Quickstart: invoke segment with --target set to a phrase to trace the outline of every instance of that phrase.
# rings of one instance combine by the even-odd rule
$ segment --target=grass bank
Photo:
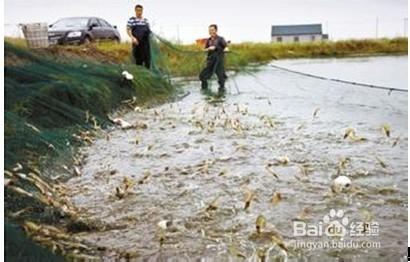
[[[254,63],[264,63],[276,59],[299,58],[313,58],[367,56],[384,55],[405,55],[408,51],[408,42],[407,38],[400,38],[386,39],[381,39],[346,40],[340,41],[325,41],[306,43],[249,43],[231,44],[230,48],[232,52],[227,55],[226,64],[227,68],[231,70]],[[174,45],[171,47],[167,44],[161,43],[160,48],[161,52],[167,54],[166,61],[167,66],[171,74],[177,76],[193,76],[197,75],[203,65],[205,58],[205,54],[201,53],[201,48],[195,45]],[[96,45],[96,49],[116,58],[121,61],[131,58],[129,57],[130,43],[124,43],[118,44],[102,43]]]
[[[306,43],[242,43],[230,45],[231,53],[227,54],[226,65],[228,69],[235,70],[253,63],[264,63],[277,59],[300,58],[324,58],[335,57],[339,58],[361,56],[398,55],[406,55],[408,51],[408,38],[393,38],[391,39],[383,38],[381,39],[367,39],[335,41],[322,41]],[[174,76],[196,76],[202,68],[205,61],[205,54],[201,52],[201,48],[195,45],[182,45],[172,44],[164,41],[159,43],[158,48],[153,53],[154,58],[161,62],[167,68],[170,74]],[[62,46],[49,48],[46,52],[54,55],[58,57],[69,58],[83,58],[112,63],[127,63],[132,62],[129,42],[117,44],[113,43],[98,43],[87,47],[81,46]],[[20,39],[7,39],[8,41],[20,46],[25,46],[24,40]],[[45,51],[36,51],[40,53]]]

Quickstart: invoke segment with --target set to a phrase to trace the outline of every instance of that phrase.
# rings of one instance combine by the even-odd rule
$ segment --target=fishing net
[[[6,58],[5,71],[5,165],[6,169],[19,162],[34,161],[47,155],[65,154],[74,142],[73,133],[77,130],[85,130],[99,126],[104,127],[107,123],[107,115],[125,100],[136,96],[136,102],[143,102],[152,97],[159,99],[170,94],[172,89],[167,78],[160,74],[160,67],[156,66],[157,70],[152,72],[130,64],[117,65],[77,60],[57,61],[51,56],[46,56],[33,53],[29,50],[11,45],[6,42],[5,47]],[[134,76],[132,81],[125,80],[122,76],[124,69]]]
[[[170,76],[192,76],[196,79],[206,60],[206,54],[202,50],[204,45],[179,46],[153,33],[150,37],[151,66],[150,70],[136,65],[131,53],[131,45],[126,59],[119,60],[109,56],[114,53],[103,54],[93,46],[81,47],[53,47],[46,49],[31,50],[19,42],[5,41],[5,91],[4,120],[5,214],[6,257],[11,261],[60,261],[61,257],[53,256],[50,252],[67,257],[90,252],[58,229],[48,226],[52,225],[75,231],[88,230],[98,227],[91,222],[80,220],[74,207],[65,201],[64,194],[60,192],[59,181],[66,180],[78,174],[79,170],[74,167],[82,161],[76,155],[80,147],[91,144],[95,138],[108,135],[107,131],[117,124],[114,117],[131,110],[136,110],[142,106],[165,102],[176,97],[180,91],[179,80]],[[27,235],[38,237],[36,243],[31,242]]]
[[[5,41],[5,168],[9,169],[17,163],[37,162],[40,158],[43,163],[47,156],[66,155],[76,141],[73,135],[76,131],[85,131],[96,126],[104,128],[109,123],[107,116],[125,100],[135,98],[132,102],[136,104],[154,98],[159,100],[168,96],[176,89],[171,86],[171,75],[176,75],[176,69],[179,76],[197,75],[203,66],[206,56],[198,46],[190,46],[182,48],[153,33],[150,40],[152,65],[149,71],[142,67],[134,65],[132,57],[124,63],[118,64],[86,60],[76,57],[71,58],[56,56],[51,52],[34,51]],[[135,77],[131,81],[127,81],[122,74],[125,70]]]
[[[6,256],[11,260],[28,258],[38,255],[42,261],[60,259],[49,255],[47,250],[38,249],[36,244],[22,240],[26,234],[46,237],[42,246],[48,246],[53,252],[67,257],[69,251],[62,249],[61,239],[55,239],[47,233],[58,230],[39,225],[61,225],[76,230],[89,229],[95,227],[89,222],[79,221],[74,208],[65,202],[63,194],[59,190],[59,181],[68,179],[79,174],[79,170],[75,168],[81,161],[76,155],[80,146],[91,144],[95,138],[108,135],[107,130],[120,123],[114,117],[131,110],[136,110],[141,106],[164,102],[175,97],[180,90],[178,80],[170,76],[192,77],[196,79],[205,63],[206,55],[202,50],[204,44],[185,46],[177,45],[153,33],[150,37],[151,66],[150,70],[136,65],[131,53],[131,45],[125,59],[119,60],[112,57],[113,52],[102,53],[93,46],[79,47],[55,47],[31,50],[22,44],[5,41],[5,99],[4,112],[5,170]],[[15,242],[28,242],[22,250]],[[59,237],[65,233],[58,232]]]
[[[155,67],[160,66],[160,67],[165,69],[167,75],[190,76],[194,75],[198,75],[204,64],[206,58],[205,53],[201,49],[205,46],[201,45],[193,45],[181,47],[167,40],[156,34],[152,34],[150,39],[152,48],[151,49],[151,56],[153,59]],[[156,72],[159,71],[155,68],[153,70]],[[159,73],[165,73],[164,71]]]
[[[36,228],[31,224],[25,224],[29,221],[46,224],[61,224],[61,218],[72,218],[70,210],[61,211],[64,201],[58,198],[55,185],[59,182],[55,174],[66,174],[65,178],[75,175],[76,171],[72,166],[78,160],[73,156],[79,146],[91,143],[94,137],[104,135],[106,129],[114,125],[111,116],[118,109],[132,110],[146,103],[150,105],[166,101],[174,96],[177,86],[171,83],[172,66],[179,65],[192,58],[181,50],[175,49],[171,43],[152,37],[151,44],[152,68],[148,70],[132,63],[132,57],[124,63],[110,63],[89,59],[83,59],[79,56],[67,57],[57,55],[49,50],[30,50],[23,46],[5,42],[5,103],[4,107],[5,175],[5,214],[16,224],[23,225],[27,234]],[[7,255],[13,262],[19,254],[23,256],[47,253],[37,249],[35,244],[22,251],[19,245],[15,245],[24,235],[13,223],[5,222]],[[54,257],[45,255],[41,261],[52,261]],[[193,59],[204,59],[196,55]],[[128,74],[133,77],[124,77]]]

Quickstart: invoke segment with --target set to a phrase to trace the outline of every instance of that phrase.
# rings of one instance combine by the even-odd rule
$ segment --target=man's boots
[[[208,88],[208,84],[207,81],[201,81],[201,90],[206,90]]]
[[[220,93],[224,93],[225,91],[225,89],[224,82],[219,82],[219,86],[218,91]]]

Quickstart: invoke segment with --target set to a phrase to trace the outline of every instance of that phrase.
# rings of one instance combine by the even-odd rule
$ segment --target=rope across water
[[[408,92],[408,90],[406,89],[382,86],[370,84],[351,81],[334,78],[332,78],[311,74],[294,70],[276,65],[270,64],[270,66],[276,69],[304,76],[322,80],[336,82],[368,88],[376,89],[385,90],[389,92],[389,94],[394,91],[401,92]],[[185,53],[191,55],[195,55],[204,54],[204,52],[199,50],[184,50],[176,46],[170,42],[156,34],[153,35],[161,42],[175,51],[182,53]],[[239,55],[236,51],[229,51],[228,54]],[[246,68],[241,69],[246,72]]]
[[[311,74],[293,70],[283,67],[271,64],[270,66],[276,69],[277,69],[288,72],[301,75],[308,77],[319,79],[327,81],[330,81],[342,83],[359,86],[370,88],[385,90],[389,91],[390,94],[393,91],[404,92],[408,92],[408,90],[407,89],[403,89],[390,87],[381,86],[369,84],[350,81],[333,78],[330,78]]]

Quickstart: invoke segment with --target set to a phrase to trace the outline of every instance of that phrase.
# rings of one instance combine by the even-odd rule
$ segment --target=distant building
[[[271,37],[271,42],[310,42],[315,41],[324,40],[328,39],[328,35],[322,33],[322,24],[306,24],[304,25],[276,25],[272,26]]]

